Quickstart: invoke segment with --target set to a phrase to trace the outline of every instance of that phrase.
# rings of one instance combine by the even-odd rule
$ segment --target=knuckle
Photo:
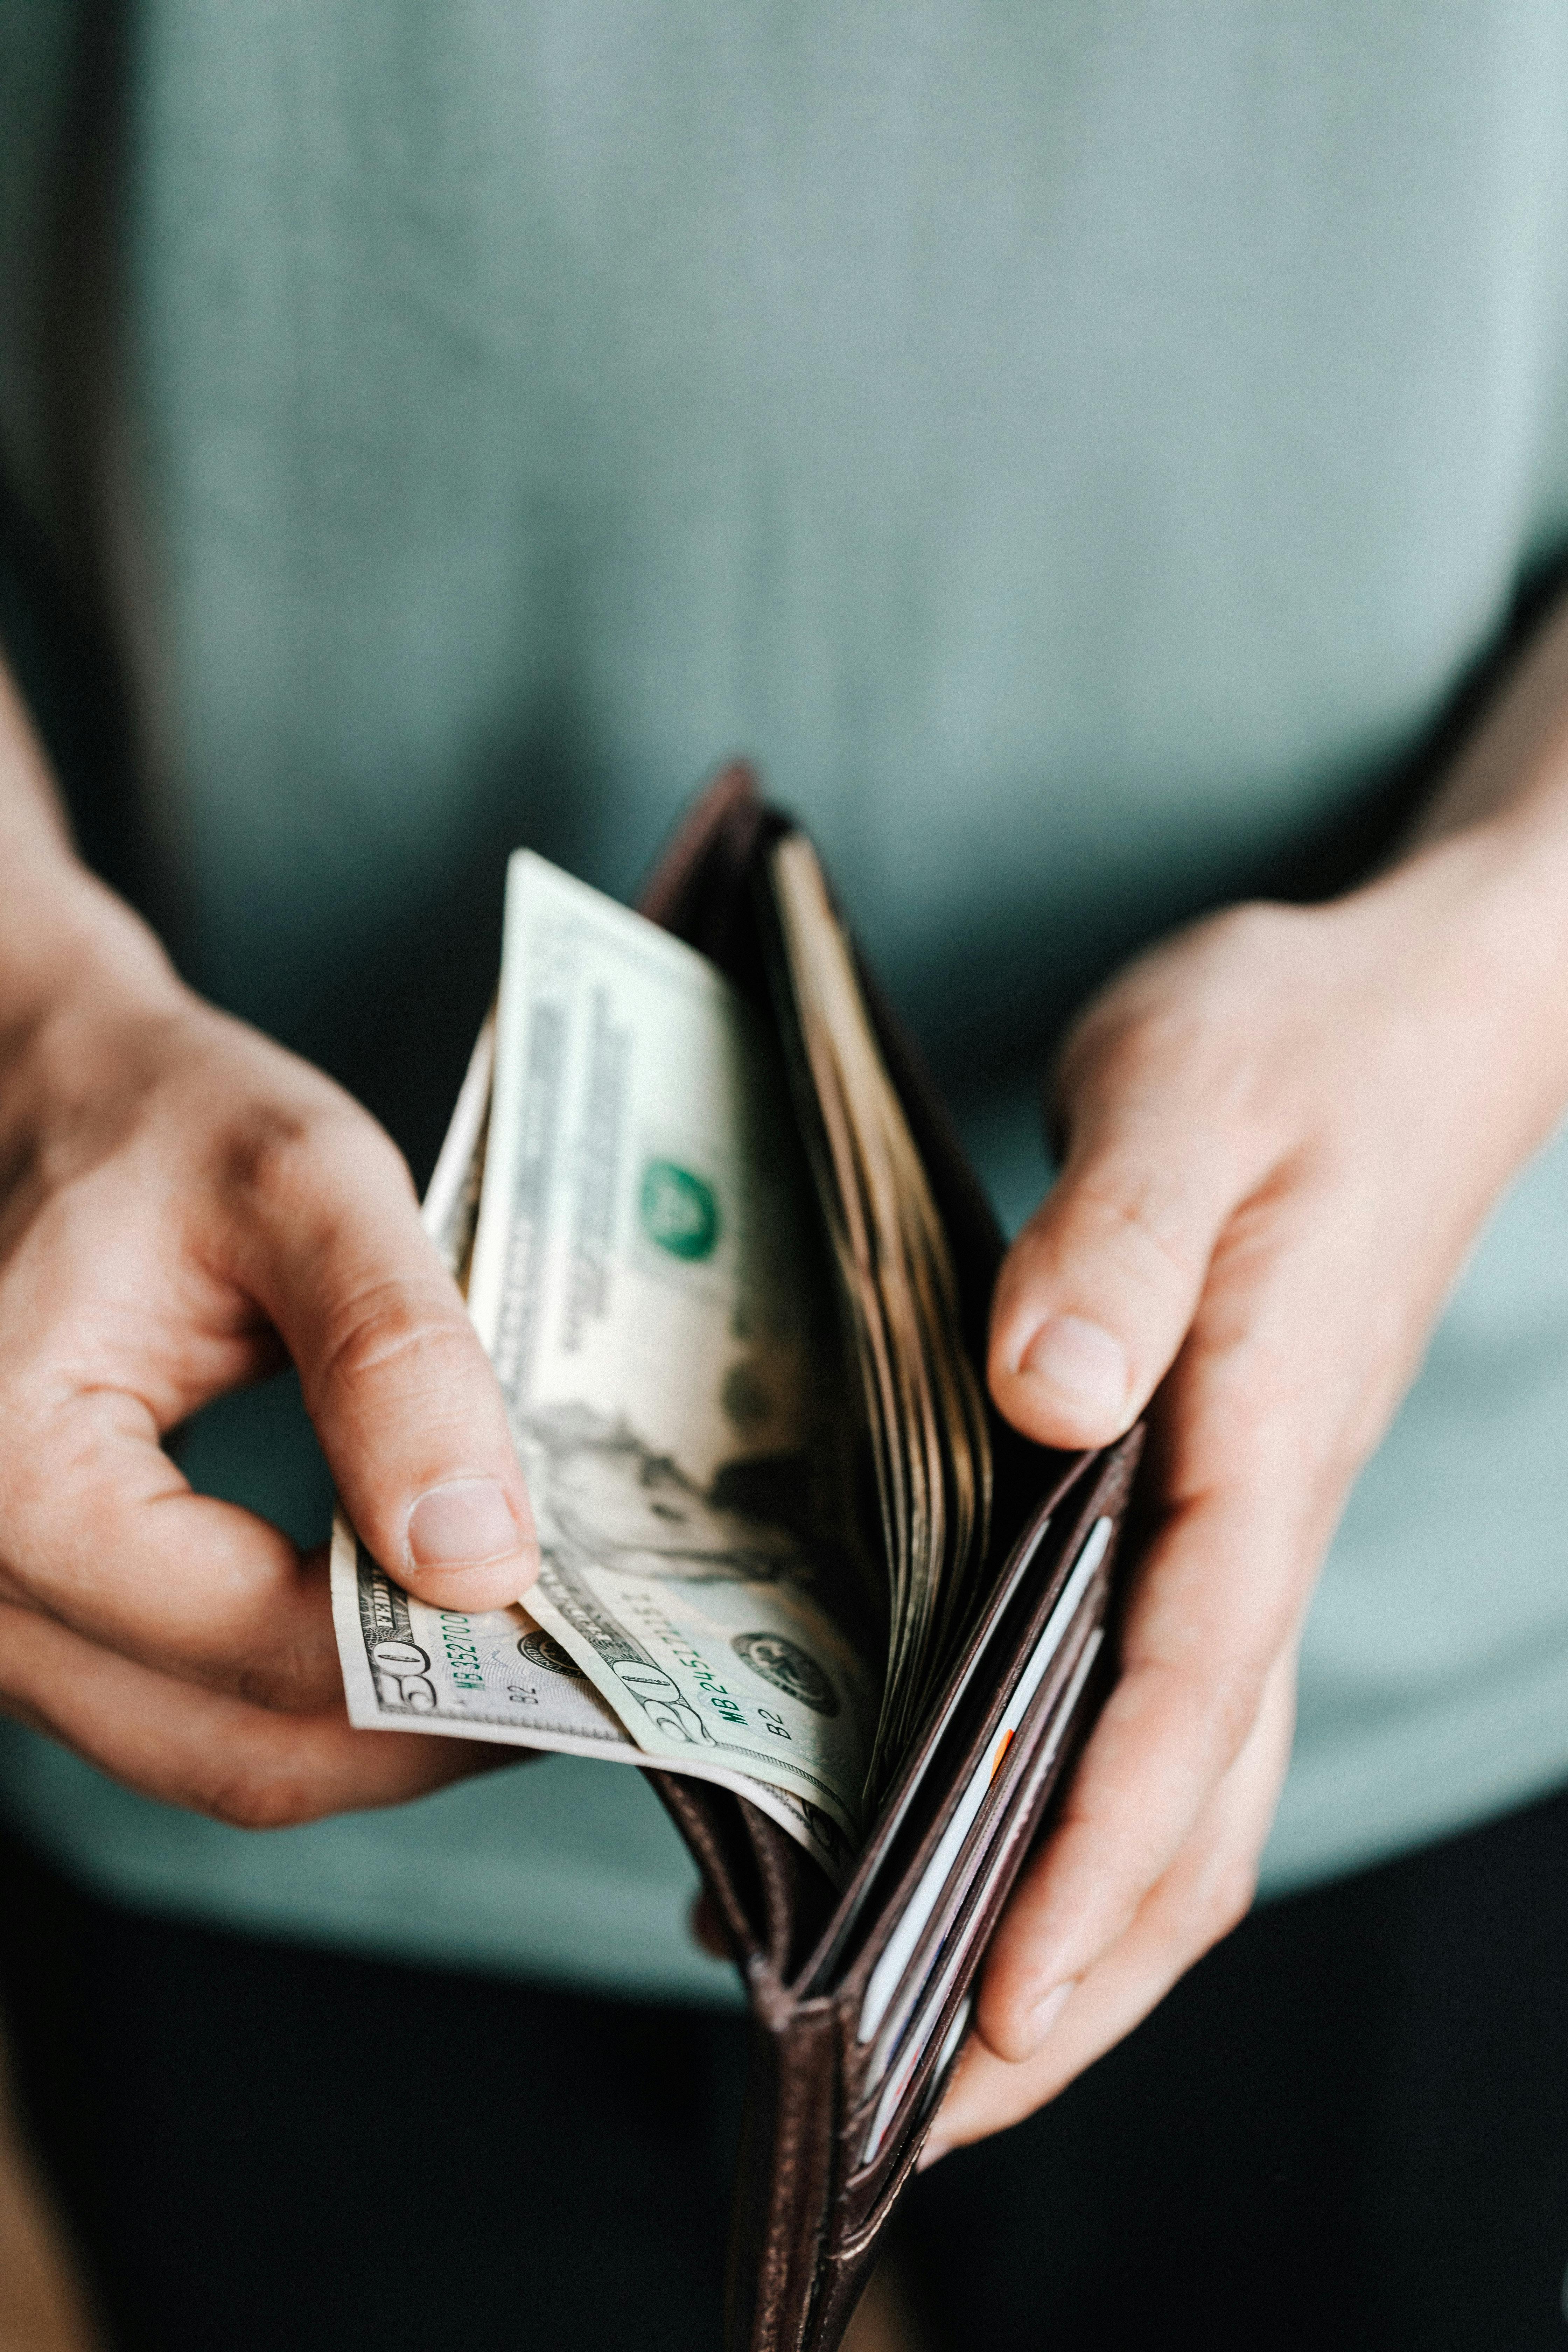
[[[323,1177],[338,1169],[349,1154],[361,1168],[369,1160],[381,1160],[406,1171],[394,1143],[377,1125],[346,1097],[318,1102],[270,1098],[255,1101],[226,1130],[220,1145],[220,1181],[226,1191],[269,1212],[296,1215],[321,1193]]]
[[[450,1377],[469,1350],[469,1327],[433,1296],[410,1284],[389,1278],[355,1291],[328,1313],[324,1328],[320,1378],[322,1390],[354,1390],[363,1384],[383,1382],[392,1374],[420,1389]]]
[[[1184,1772],[1206,1788],[1217,1782],[1242,1750],[1258,1722],[1263,1697],[1265,1665],[1248,1655],[1222,1664],[1208,1654],[1208,1635],[1203,1617],[1183,1610],[1177,1626],[1165,1625],[1132,1647],[1124,1664],[1122,1688],[1128,1693],[1127,1736],[1173,1742]]]
[[[1069,1029],[1055,1066],[1053,1094],[1077,1118],[1131,1103],[1176,1112],[1200,1090],[1205,1105],[1205,1135],[1209,1147],[1242,1162],[1269,1139],[1277,1123],[1272,1105],[1279,1076],[1279,1028],[1293,1011],[1295,984],[1313,950],[1310,911],[1262,899],[1226,908],[1134,963]]]
[[[224,1181],[237,1192],[269,1202],[292,1200],[312,1178],[322,1144],[322,1112],[293,1103],[250,1103],[221,1139],[221,1160]]]
[[[50,1580],[39,1555],[58,1543],[58,1532],[51,1538],[43,1531],[58,1529],[62,1496],[73,1496],[84,1484],[86,1446],[63,1444],[55,1430],[26,1412],[9,1396],[0,1393],[0,1592],[8,1598],[31,1599]]]
[[[201,1792],[196,1801],[198,1809],[228,1828],[259,1832],[299,1826],[320,1817],[324,1807],[301,1775],[273,1764],[248,1762],[224,1773]]]
[[[301,1167],[310,1165],[320,1128],[314,1116],[281,1104],[254,1104],[222,1139],[223,1175],[237,1192],[268,1198],[291,1194],[300,1185]]]
[[[1257,1723],[1262,1696],[1261,1674],[1249,1665],[1214,1678],[1207,1685],[1204,1700],[1211,1755],[1225,1769],[1238,1756]]]
[[[13,1716],[34,1722],[39,1727],[47,1727],[42,1703],[46,1696],[36,1669],[36,1643],[28,1639],[29,1633],[36,1633],[37,1623],[25,1605],[7,1598],[0,1598],[0,1707]]]
[[[1255,1864],[1229,1857],[1207,1876],[1195,1905],[1194,1926],[1202,1939],[1202,1948],[1207,1949],[1231,1933],[1250,1912],[1256,1893],[1258,1874]]]
[[[30,1602],[36,1596],[37,1580],[30,1568],[30,1549],[23,1530],[19,1527],[9,1483],[4,1476],[4,1464],[0,1461],[0,1602]]]
[[[1194,1221],[1180,1192],[1155,1170],[1142,1167],[1086,1175],[1079,1188],[1079,1202],[1101,1228],[1101,1241],[1141,1286],[1165,1290],[1176,1284],[1185,1290],[1205,1260],[1209,1235],[1194,1232]]]
[[[341,1677],[334,1660],[308,1654],[297,1646],[286,1652],[258,1655],[240,1662],[229,1679],[235,1694],[246,1703],[273,1714],[297,1715],[312,1714],[341,1689]]]
[[[1243,901],[1216,914],[1205,928],[1205,940],[1210,955],[1218,962],[1239,958],[1249,972],[1256,968],[1257,959],[1270,959],[1292,950],[1304,930],[1304,910],[1279,901],[1258,899]]]

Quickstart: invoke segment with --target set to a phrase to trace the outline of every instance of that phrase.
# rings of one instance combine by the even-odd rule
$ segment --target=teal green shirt
[[[1346,0],[702,0],[142,1],[121,58],[100,59],[115,133],[95,240],[73,8],[0,10],[0,456],[18,496],[67,563],[102,580],[134,685],[145,749],[137,823],[151,894],[189,976],[353,1084],[425,1170],[495,967],[503,851],[521,841],[625,894],[700,774],[741,749],[812,824],[872,957],[931,1052],[1006,1215],[1022,1215],[1047,1179],[1034,1106],[1038,1068],[1066,1013],[1126,952],[1198,908],[1266,887],[1320,835],[1373,804],[1502,624],[1521,579],[1568,542],[1568,16],[1552,0],[1354,7]],[[1553,1146],[1494,1217],[1400,1419],[1354,1496],[1308,1630],[1298,1746],[1265,1881],[1297,1885],[1473,1820],[1568,1776],[1568,1154]],[[0,1756],[10,1810],[83,1874],[133,1899],[284,1932],[706,1998],[721,1979],[686,1936],[687,1864],[637,1776],[555,1759],[392,1813],[255,1839],[142,1803],[19,1731]],[[191,1473],[319,1533],[326,1493],[282,1391],[223,1407],[192,1441]]]

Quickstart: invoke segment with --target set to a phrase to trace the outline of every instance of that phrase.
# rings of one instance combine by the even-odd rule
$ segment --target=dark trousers
[[[0,1849],[0,1981],[26,2120],[81,2252],[117,2352],[697,2352],[716,2346],[728,2176],[744,2068],[735,2021],[585,1999],[217,1934],[127,1913],[79,1894],[12,1841]],[[1260,1911],[1199,1967],[1142,2029],[1045,2113],[995,2142],[949,2158],[916,2186],[901,2231],[902,2256],[939,2352],[1233,2347],[1250,2352],[1523,2352],[1568,2347],[1568,1796],[1559,1796],[1415,1856]]]

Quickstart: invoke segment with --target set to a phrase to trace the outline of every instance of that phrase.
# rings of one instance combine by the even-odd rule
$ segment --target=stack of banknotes
[[[742,995],[703,956],[526,851],[510,862],[500,988],[461,1090],[423,1212],[498,1372],[539,1528],[542,1568],[524,1606],[481,1613],[430,1608],[399,1588],[338,1514],[332,1545],[332,1604],[352,1721],[661,1767],[734,1789],[762,1809],[841,1882],[963,1630],[984,1537],[991,1471],[982,1399],[959,1335],[951,1263],[922,1169],[877,1050],[852,960],[809,843],[789,835],[773,851],[778,1019]]]

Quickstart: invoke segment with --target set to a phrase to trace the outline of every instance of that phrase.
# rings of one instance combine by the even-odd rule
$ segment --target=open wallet
[[[726,2322],[728,2352],[831,2352],[839,2343],[970,2026],[973,1981],[996,1920],[1105,1689],[1114,1560],[1142,1435],[1138,1428],[1103,1453],[1066,1454],[1027,1444],[986,1407],[994,1487],[973,1621],[887,1790],[847,1883],[837,1892],[795,1843],[743,1797],[667,1772],[650,1774],[714,1896],[745,1983],[751,2022],[750,2075],[731,2244]],[[774,913],[764,876],[769,849],[793,827],[763,802],[749,769],[735,765],[718,777],[692,809],[642,894],[640,911],[704,953],[746,992],[764,992]],[[861,966],[858,976],[881,1057],[922,1162],[952,1255],[963,1341],[978,1375],[1004,1239],[921,1059]],[[773,1018],[790,1020],[790,992],[775,984],[767,993]]]
[[[512,858],[499,1009],[482,1033],[424,1210],[495,1365],[540,1526],[541,1571],[519,1609],[474,1617],[422,1604],[377,1566],[339,1511],[332,1549],[333,1605],[352,1721],[606,1758],[647,1771],[696,1860],[743,1979],[750,2011],[750,2072],[726,2290],[728,2352],[829,2352],[839,2341],[965,2038],[989,1937],[1109,1682],[1113,1573],[1142,1431],[1097,1454],[1032,1446],[996,1416],[984,1389],[988,1314],[1005,1243],[928,1074],[858,956],[812,844],[734,765],[698,797],[631,913],[524,851]]]

